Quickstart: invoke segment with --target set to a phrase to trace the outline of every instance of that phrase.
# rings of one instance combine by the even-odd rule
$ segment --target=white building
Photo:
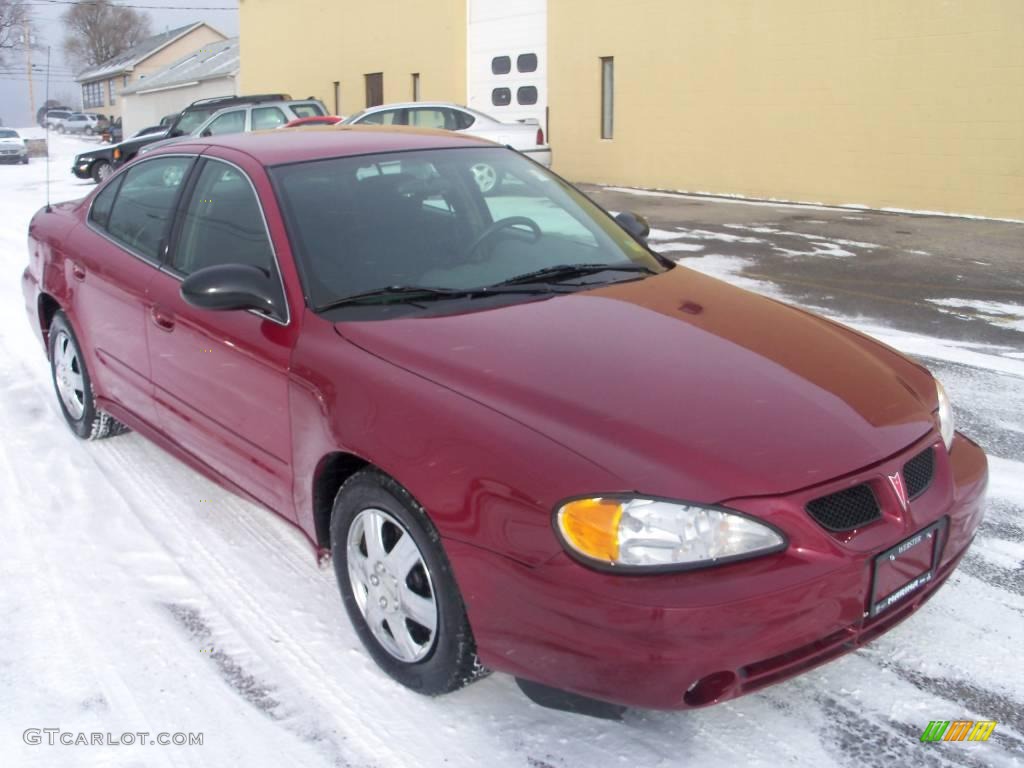
[[[123,130],[126,137],[145,127],[159,123],[162,117],[179,112],[197,99],[238,95],[239,46],[237,37],[205,45],[171,64],[121,91]]]

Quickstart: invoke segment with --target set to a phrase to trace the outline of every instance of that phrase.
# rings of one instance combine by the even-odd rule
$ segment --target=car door
[[[283,297],[275,314],[264,315],[251,311],[210,311],[190,305],[181,298],[181,280],[204,268],[238,262],[265,270],[281,284],[276,257],[255,187],[242,168],[220,159],[201,159],[183,196],[166,263],[151,285],[152,312],[147,331],[156,409],[165,434],[218,473],[277,511],[291,509],[291,446],[288,401],[288,372],[293,338],[287,304]]]
[[[161,247],[165,242],[182,182],[194,158],[189,156],[171,156],[142,161],[110,181],[93,199],[86,221],[71,240],[74,250],[67,255],[70,282],[74,290],[72,321],[95,360],[90,369],[100,394],[150,424],[155,424],[149,357],[146,340],[148,289],[159,268]]]

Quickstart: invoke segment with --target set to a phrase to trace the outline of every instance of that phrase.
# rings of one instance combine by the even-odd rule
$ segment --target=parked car
[[[110,175],[112,171],[134,158],[142,147],[167,137],[184,136],[206,121],[211,116],[225,106],[291,100],[286,94],[265,94],[248,96],[232,96],[198,100],[174,117],[166,129],[136,136],[113,145],[102,147],[77,155],[71,171],[78,178],[91,179],[98,182]]]
[[[180,142],[192,138],[279,128],[296,119],[322,119],[327,116],[323,104],[316,100],[304,99],[293,101],[275,101],[271,103],[260,103],[244,105],[234,105],[220,110],[212,115],[188,134],[183,136],[171,136],[140,148],[139,156],[171,143]]]
[[[7,163],[14,163],[29,164],[28,150],[25,142],[15,130],[7,128],[0,128],[0,161]]]
[[[516,149],[542,165],[550,168],[552,160],[551,148],[546,144],[543,130],[536,120],[506,123],[472,109],[454,104],[439,102],[411,102],[383,105],[367,109],[344,120],[345,125],[398,125],[448,130],[481,137]],[[473,169],[481,190],[486,193],[492,191],[500,182],[495,168],[487,164],[481,164]]]
[[[65,133],[91,135],[100,133],[106,125],[106,120],[99,115],[88,113],[73,113],[66,118],[56,121],[55,128],[59,133]]]
[[[73,114],[73,110],[56,109],[52,109],[45,112],[44,123],[44,127],[48,127],[52,130],[56,129],[62,122]]]
[[[46,126],[46,118],[50,112],[65,112],[69,114],[75,111],[72,107],[56,104],[49,103],[48,106],[39,108],[36,113],[36,121],[39,126],[45,128]]]
[[[94,440],[133,428],[197,469],[295,523],[323,555],[330,551],[344,606],[370,656],[397,681],[427,695],[449,692],[493,669],[514,674],[528,694],[550,704],[554,690],[573,701],[672,709],[707,705],[759,689],[862,646],[910,615],[946,581],[968,549],[981,521],[988,468],[983,450],[956,430],[946,392],[920,363],[835,322],[679,266],[645,246],[646,222],[631,213],[612,218],[573,186],[516,152],[475,137],[431,131],[339,130],[261,132],[195,139],[155,151],[123,168],[85,199],[43,208],[31,220],[23,291],[30,322],[48,352],[59,410],[75,435]],[[484,195],[472,169],[482,162],[495,167],[511,194]]]

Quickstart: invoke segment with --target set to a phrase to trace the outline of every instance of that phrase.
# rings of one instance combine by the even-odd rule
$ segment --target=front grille
[[[913,499],[922,494],[929,486],[932,480],[934,472],[934,449],[929,447],[906,463],[903,468],[903,473],[906,484],[908,498]]]
[[[881,514],[879,505],[870,487],[864,483],[809,502],[806,508],[809,514],[820,524],[828,530],[839,532],[852,530],[880,518]]]

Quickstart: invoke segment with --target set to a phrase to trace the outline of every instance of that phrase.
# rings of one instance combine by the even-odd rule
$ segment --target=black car
[[[133,137],[114,144],[77,155],[71,170],[74,175],[82,179],[92,179],[98,183],[104,179],[123,164],[133,159],[141,147],[162,139],[186,135],[219,110],[229,106],[270,101],[283,101],[292,99],[288,94],[261,94],[250,96],[234,96],[203,99],[192,103],[176,116],[167,129]]]

